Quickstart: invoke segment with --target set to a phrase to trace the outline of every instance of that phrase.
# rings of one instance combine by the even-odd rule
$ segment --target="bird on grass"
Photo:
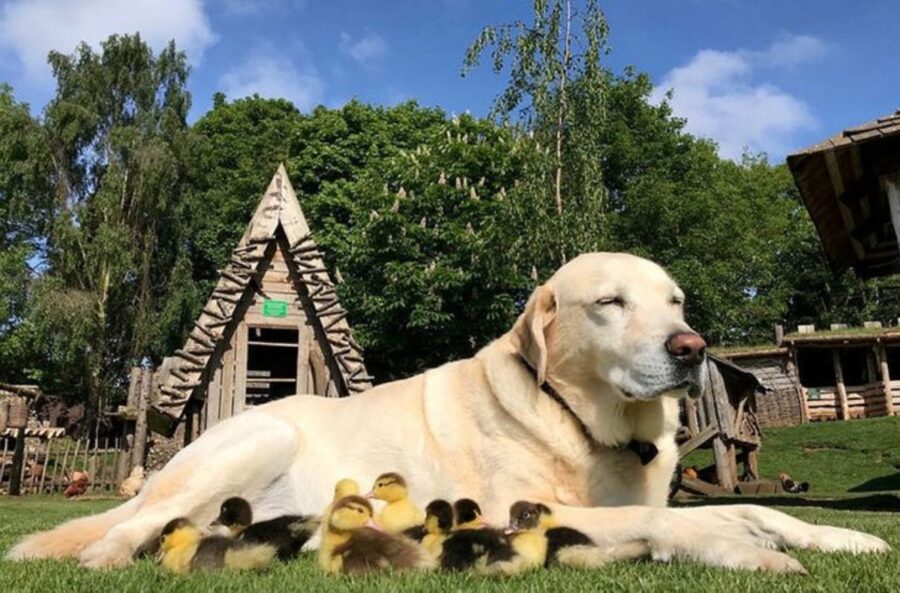
[[[204,536],[200,529],[186,518],[178,518],[169,522],[162,531],[160,538],[161,565],[175,574],[185,574],[196,571],[231,569],[236,570],[259,570],[268,567],[276,556],[277,549],[272,545],[246,542],[219,535]]]
[[[381,475],[375,480],[373,488],[365,497],[384,501],[387,503],[377,516],[378,523],[386,532],[396,534],[424,523],[425,513],[410,499],[406,481],[399,473],[390,472]]]
[[[240,497],[232,497],[222,503],[219,515],[213,525],[225,525],[237,540],[252,543],[272,545],[277,551],[277,555],[280,560],[288,560],[297,556],[304,545],[315,532],[319,524],[319,520],[316,516],[296,515],[285,515],[264,521],[254,523],[252,509],[248,501]]]
[[[782,487],[785,492],[794,493],[804,493],[809,491],[810,486],[809,482],[795,482],[786,472],[781,472],[779,476]]]
[[[324,523],[325,531],[318,554],[318,565],[328,573],[360,574],[381,570],[399,570],[432,567],[434,563],[421,546],[401,535],[391,534],[380,530],[374,520],[372,507],[367,499],[357,496],[347,496],[335,502]]]

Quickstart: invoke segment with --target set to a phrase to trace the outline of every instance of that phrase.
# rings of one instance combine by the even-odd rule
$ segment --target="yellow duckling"
[[[171,521],[165,526],[161,534],[160,549],[162,566],[178,575],[198,570],[218,570],[222,569],[255,570],[265,568],[271,564],[277,553],[276,548],[270,545],[246,542],[219,535],[204,537],[199,528],[186,518],[179,518]]]
[[[423,524],[426,514],[409,498],[407,484],[403,477],[396,473],[391,472],[383,474],[376,479],[372,491],[365,497],[384,501],[387,503],[379,514],[377,519],[379,524],[386,532],[394,534],[401,533],[410,528]]]
[[[433,562],[422,548],[407,538],[387,533],[377,529],[373,516],[373,509],[367,499],[357,496],[349,496],[341,499],[334,504],[325,522],[326,529],[318,555],[319,566],[327,572],[357,574],[386,569],[401,570],[415,568],[427,568],[433,566]]]
[[[345,478],[340,480],[335,484],[332,502],[333,503],[347,496],[360,495],[360,488],[358,482],[352,479]]]

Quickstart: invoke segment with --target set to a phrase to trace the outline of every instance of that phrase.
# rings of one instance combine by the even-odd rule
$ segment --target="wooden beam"
[[[705,443],[716,434],[716,429],[715,425],[711,424],[706,426],[703,430],[699,432],[686,441],[679,447],[678,452],[679,458],[682,458]]]
[[[883,397],[884,397],[886,413],[889,416],[893,416],[894,414],[890,375],[886,349],[884,343],[878,343],[875,347],[877,359],[879,364]]]
[[[133,447],[131,454],[131,467],[144,466],[147,437],[148,431],[147,418],[153,385],[153,378],[154,372],[149,369],[142,369],[141,380],[138,399],[138,414],[135,426],[135,431]]]
[[[845,185],[840,170],[834,149],[824,152],[824,158],[834,194],[837,198],[845,192]],[[836,199],[835,202],[849,236],[849,231],[856,227],[856,222],[851,211],[840,199]],[[857,258],[862,259],[865,253],[862,244],[856,239],[850,236],[850,242]]]
[[[22,476],[24,468],[25,446],[25,427],[16,429],[15,444],[16,442],[12,461],[9,488],[9,495],[16,496],[21,495]]]
[[[888,200],[888,204],[891,220],[899,247],[900,245],[900,172],[891,176],[886,176],[882,177],[882,183],[885,188]]]
[[[840,350],[834,347],[832,354],[838,399],[840,407],[840,419],[845,420],[849,420],[849,410],[847,398],[847,392],[844,379],[840,357]]]
[[[713,441],[713,447],[716,465],[716,469],[719,486],[732,493],[737,483],[737,469],[734,448],[732,444],[728,442],[719,435]]]

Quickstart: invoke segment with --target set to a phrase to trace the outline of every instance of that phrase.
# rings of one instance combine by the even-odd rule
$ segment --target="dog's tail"
[[[34,533],[24,538],[7,553],[7,560],[19,560],[45,558],[63,558],[76,556],[88,546],[104,537],[111,528],[133,516],[141,506],[141,495],[105,512],[71,520],[47,531]]]

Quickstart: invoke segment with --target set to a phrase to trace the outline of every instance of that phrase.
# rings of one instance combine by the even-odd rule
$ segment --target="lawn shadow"
[[[764,506],[803,507],[816,507],[835,510],[894,512],[900,512],[900,495],[887,493],[859,496],[841,498],[815,498],[785,495],[777,496],[730,496],[684,499],[673,502],[673,506],[684,506],[689,507],[711,505],[740,504],[754,504]]]
[[[888,475],[873,478],[863,483],[853,487],[848,490],[850,492],[882,492],[895,490],[900,492],[900,472],[895,472]]]

